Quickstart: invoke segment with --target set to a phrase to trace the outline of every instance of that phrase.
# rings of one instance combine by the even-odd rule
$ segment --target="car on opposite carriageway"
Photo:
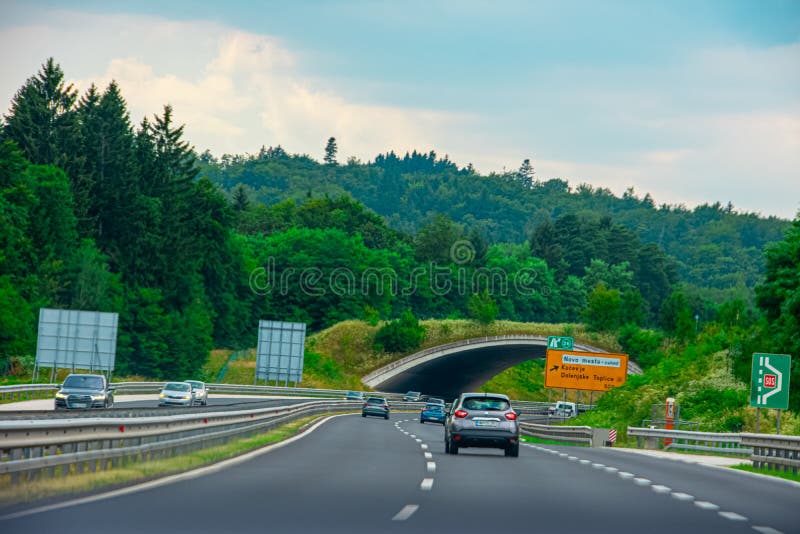
[[[110,408],[114,403],[114,387],[108,384],[105,376],[90,374],[69,374],[55,395],[54,409],[67,409]]]
[[[192,386],[192,395],[196,404],[207,406],[208,402],[208,389],[205,383],[200,381],[191,380],[184,381]]]

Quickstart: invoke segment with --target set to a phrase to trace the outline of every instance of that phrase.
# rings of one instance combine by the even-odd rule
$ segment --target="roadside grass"
[[[589,445],[576,443],[559,441],[550,439],[543,439],[535,437],[529,436],[520,436],[520,439],[522,442],[539,444],[556,445],[562,446],[585,447]]]
[[[231,355],[234,351],[227,349],[217,349],[211,351],[207,362],[203,367],[203,376],[206,383],[214,383],[223,367],[224,367]]]
[[[263,434],[235,440],[227,444],[189,453],[171,458],[138,463],[130,463],[110,470],[79,474],[74,472],[60,478],[44,479],[24,482],[16,485],[11,485],[9,474],[0,478],[0,502],[3,506],[25,503],[60,496],[89,493],[102,489],[110,489],[178,473],[225,460],[256,449],[282,441],[298,433],[306,426],[315,421],[333,414],[333,412],[307,417],[290,422]]]
[[[785,479],[800,483],[800,473],[796,474],[772,469],[756,469],[750,464],[741,464],[732,466],[731,468],[743,471],[771,476]]]

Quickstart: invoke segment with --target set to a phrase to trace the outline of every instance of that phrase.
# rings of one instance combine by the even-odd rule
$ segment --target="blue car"
[[[444,425],[446,416],[445,411],[445,407],[443,404],[433,403],[427,403],[420,413],[420,423],[423,424],[427,421],[438,423]]]

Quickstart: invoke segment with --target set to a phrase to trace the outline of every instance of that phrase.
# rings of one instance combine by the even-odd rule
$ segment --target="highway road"
[[[500,450],[462,449],[457,456],[444,455],[442,426],[419,423],[414,414],[395,413],[389,421],[352,415],[334,417],[301,439],[238,464],[191,479],[64,507],[44,508],[35,513],[0,519],[0,533],[56,532],[61,533],[261,533],[268,532],[403,533],[596,532],[631,533],[795,533],[800,531],[800,491],[797,486],[722,469],[644,456],[613,449],[527,445],[521,449],[519,458],[505,458]]]

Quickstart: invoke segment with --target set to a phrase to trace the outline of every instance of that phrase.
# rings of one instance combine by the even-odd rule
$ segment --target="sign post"
[[[624,354],[595,353],[567,350],[557,350],[548,348],[546,357],[545,378],[545,387],[595,391],[606,391],[623,384],[627,377],[627,371],[628,355]]]
[[[766,408],[778,409],[779,419],[781,411],[788,409],[790,382],[791,356],[783,354],[776,354],[754,353],[752,358],[750,403],[751,407],[756,407],[756,432],[760,432],[760,408]],[[777,432],[780,433],[780,423],[778,418]]]

